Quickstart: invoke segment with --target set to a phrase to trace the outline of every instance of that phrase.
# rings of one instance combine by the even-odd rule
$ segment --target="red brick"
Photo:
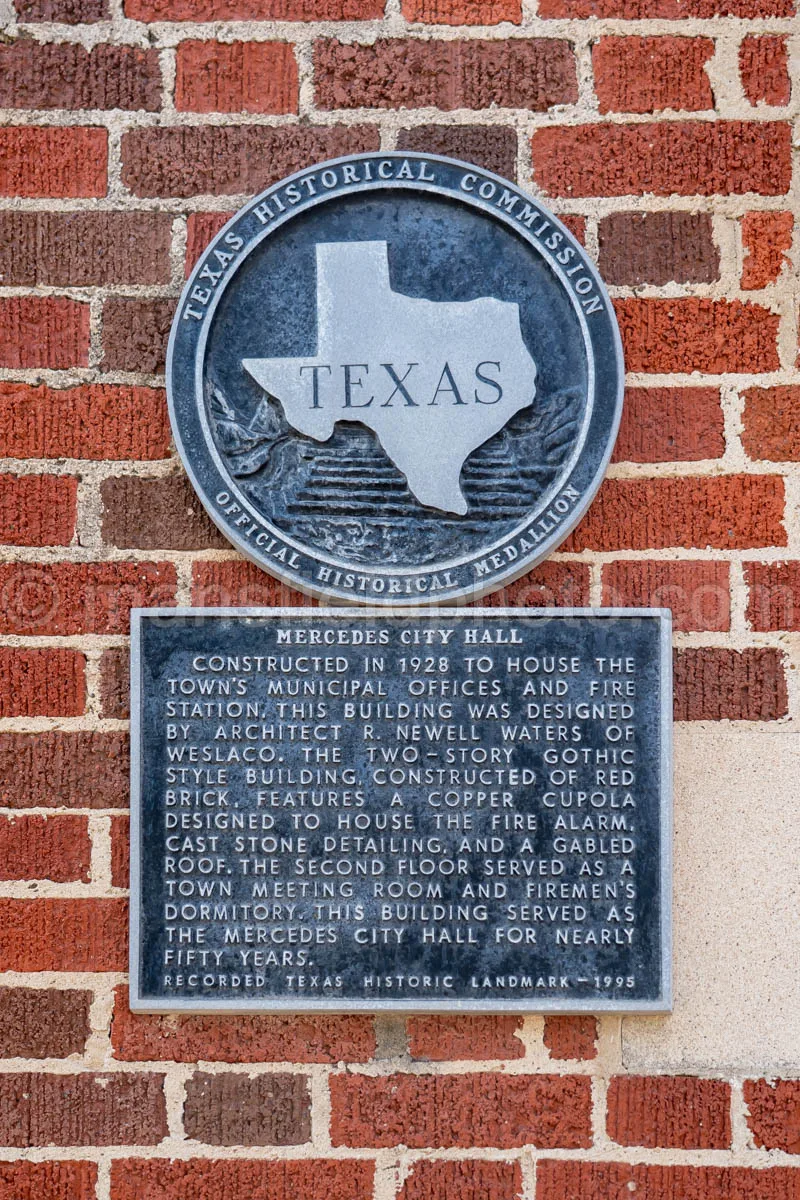
[[[150,1159],[115,1159],[111,1165],[111,1200],[218,1200],[222,1196],[237,1200],[371,1200],[373,1192],[374,1162],[366,1160],[334,1160],[315,1159],[275,1161],[265,1160],[249,1160],[240,1157],[217,1161],[205,1158],[185,1160]]]
[[[790,185],[790,126],[784,123],[731,121],[665,121],[657,123],[625,124],[595,124],[571,127],[557,126],[541,129],[533,135],[532,146],[535,182],[553,196],[615,196],[651,193],[658,195],[698,195],[758,193],[765,195],[783,195]]]
[[[624,560],[603,566],[603,604],[610,606],[669,607],[673,614],[673,628],[677,631],[727,631],[730,627],[730,593],[729,564],[725,562],[701,561]]]
[[[536,1200],[616,1200],[633,1192],[638,1200],[715,1200],[800,1200],[800,1171],[789,1168],[755,1169],[741,1167],[653,1165],[606,1162],[590,1162],[541,1160],[537,1165]]]
[[[94,1200],[97,1174],[96,1163],[81,1161],[58,1162],[52,1161],[34,1162],[20,1160],[0,1162],[0,1200]]]
[[[800,460],[800,385],[788,385],[769,388],[751,388],[744,392],[744,400],[742,444],[751,459],[780,462]]]
[[[317,105],[326,109],[435,107],[445,111],[461,108],[482,109],[494,105],[544,111],[553,105],[573,103],[578,99],[574,50],[569,42],[552,39],[514,39],[506,41],[442,41],[383,39],[371,45],[344,44],[334,39],[318,42],[315,51]]]
[[[0,564],[0,633],[67,636],[79,633],[112,634],[128,634],[130,626],[130,608],[135,607],[160,607],[174,604],[177,583],[175,566],[170,563],[115,563],[16,563]]]
[[[731,1085],[723,1080],[678,1076],[649,1077],[633,1076],[616,1076],[610,1080],[607,1098],[607,1132],[613,1140],[624,1146],[663,1147],[682,1149],[729,1149],[731,1141],[730,1108]]]
[[[759,289],[777,281],[784,267],[791,263],[788,253],[791,249],[793,230],[793,213],[788,212],[754,212],[745,214],[742,220],[742,241],[745,254],[742,275],[742,288],[746,290]]]
[[[194,562],[192,568],[192,604],[206,607],[251,606],[281,607],[300,606],[315,606],[317,601],[289,587],[250,562],[238,560]]]
[[[784,35],[745,36],[740,45],[739,63],[743,89],[747,99],[753,106],[762,103],[773,106],[782,106],[788,104],[791,97],[791,83],[788,66],[788,54],[787,41]]]
[[[398,1195],[398,1200],[441,1200],[445,1197],[456,1197],[460,1200],[518,1200],[522,1190],[521,1168],[517,1162],[469,1160],[424,1160],[414,1163]]]
[[[715,49],[715,43],[711,38],[671,37],[662,36],[644,37],[603,37],[592,47],[592,62],[600,113],[615,112],[647,113],[665,109],[696,111],[713,108],[713,93],[705,68]]]
[[[620,17],[627,20],[650,19],[657,18],[670,20],[690,18],[710,19],[719,16],[732,16],[747,19],[775,16],[791,16],[796,11],[792,0],[541,0],[539,7],[539,17],[577,19],[591,17]]]
[[[750,373],[774,371],[780,366],[777,350],[779,315],[757,304],[695,298],[680,299],[617,299],[614,304],[622,336],[627,370],[632,372],[659,373],[699,371],[712,374],[735,372]]]
[[[123,182],[137,196],[191,196],[197,194],[252,194],[304,167],[341,155],[379,149],[379,136],[376,128],[331,126],[315,128],[300,125],[274,128],[247,126],[189,126],[178,128],[144,128],[131,130],[122,137]]]
[[[117,989],[111,1035],[115,1058],[126,1061],[194,1062],[198,1060],[237,1063],[260,1062],[325,1063],[369,1061],[375,1050],[374,1024],[370,1016],[317,1014],[310,1015],[162,1016],[132,1014],[128,1007],[126,985]]]
[[[520,24],[522,16],[521,0],[402,0],[402,11],[406,21],[430,24],[461,25],[487,25],[498,24],[505,21]]]
[[[766,563],[744,562],[744,577],[749,592],[747,619],[752,629],[760,632],[773,631],[800,631],[800,561]]]
[[[787,691],[782,656],[778,650],[763,648],[738,651],[722,648],[693,648],[675,651],[674,660],[674,718],[679,721],[700,720],[739,720],[760,721],[775,720],[787,714]]]
[[[694,461],[719,458],[725,451],[724,421],[718,388],[681,388],[647,387],[626,389],[621,423],[612,461],[656,462],[673,461]]]
[[[591,1145],[591,1083],[587,1077],[506,1075],[484,1072],[467,1075],[422,1075],[396,1074],[391,1076],[335,1075],[330,1078],[332,1106],[331,1135],[333,1145],[392,1147],[401,1144],[412,1148],[435,1147],[487,1147],[510,1148],[529,1144],[544,1148],[585,1148]]]
[[[478,603],[484,606],[502,606],[530,608],[561,606],[578,607],[589,603],[589,569],[586,564],[571,562],[549,562],[542,563],[527,574],[482,598]]]
[[[764,1078],[757,1080],[746,1080],[743,1086],[744,1098],[749,1110],[747,1120],[756,1147],[770,1150],[779,1150],[792,1154],[800,1154],[800,1079],[768,1081]]]
[[[94,993],[86,990],[73,990],[3,987],[0,991],[0,1055],[4,1058],[60,1058],[83,1053],[90,1031],[89,1012]],[[0,1172],[0,1200],[7,1197]]]
[[[0,353],[0,366],[19,369],[39,367],[56,369],[88,365],[89,341],[89,305],[64,297],[13,296],[0,300],[0,325],[5,330]]]
[[[129,651],[125,648],[116,647],[103,651],[100,660],[100,700],[101,716],[108,718],[126,720],[130,714],[129,702],[130,696]]]
[[[474,125],[422,125],[398,131],[397,149],[439,154],[476,164],[509,179],[515,179],[517,163],[517,134],[514,128],[497,125],[488,126]]]
[[[525,1047],[517,1034],[522,1028],[522,1018],[514,1016],[470,1016],[457,1015],[448,1017],[432,1016],[411,1017],[407,1022],[410,1052],[414,1058],[432,1061],[513,1059],[525,1056]]]
[[[116,815],[111,817],[111,879],[113,887],[128,888],[130,883],[130,818],[126,815]]]
[[[596,1059],[598,1030],[597,1019],[591,1016],[545,1016],[543,1042],[552,1060],[572,1060],[583,1061]]]
[[[104,128],[62,127],[13,126],[0,129],[0,196],[71,198],[104,196],[107,188],[107,133]]]
[[[4,544],[29,546],[68,545],[74,535],[77,507],[77,481],[73,476],[0,474],[0,542]]]
[[[158,111],[161,101],[161,76],[158,50],[144,50],[128,45],[97,45],[90,52],[75,42],[41,43],[28,38],[21,38],[0,47],[0,106],[7,108],[46,109],[141,110]]]
[[[242,1074],[212,1074],[197,1071],[186,1083],[183,1123],[186,1136],[212,1145],[237,1146],[280,1146],[299,1145],[310,1141],[311,1132],[309,1081],[306,1076],[287,1073],[260,1074],[253,1077]]]
[[[43,731],[38,733],[0,733],[0,806],[6,808],[55,807],[76,807],[98,809],[127,807],[129,772],[128,739],[124,733]]]
[[[0,717],[65,716],[81,716],[85,707],[85,660],[83,655],[73,650],[54,648],[4,647],[0,648]]]
[[[385,0],[124,0],[125,15],[131,19],[143,21],[219,21],[242,20],[330,21],[379,19],[384,16]]]
[[[201,212],[189,214],[187,222],[187,240],[185,262],[185,270],[187,278],[202,254],[211,241],[233,215],[231,212]]]
[[[132,1144],[137,1145],[156,1145],[167,1133],[166,1113],[163,1089],[163,1076],[148,1074],[102,1074],[87,1073],[68,1075],[21,1074],[0,1074],[0,1141],[3,1145],[23,1147],[45,1145],[75,1146]]]
[[[178,110],[199,112],[295,113],[298,109],[299,93],[297,65],[292,44],[280,42],[223,42],[186,40],[178,44],[176,59],[175,105]]]
[[[72,815],[20,815],[0,818],[0,880],[42,879],[57,882],[90,881],[91,844],[86,818]]]
[[[0,899],[0,970],[25,972],[48,971],[98,972],[127,970],[128,916],[127,902],[122,899],[7,899]],[[0,1136],[0,1144],[7,1144]]]
[[[176,304],[175,299],[142,299],[130,297],[110,297],[103,306],[103,337],[104,357],[101,365],[103,370],[115,370],[148,373],[164,373],[168,339]]]
[[[660,286],[672,281],[684,283],[709,283],[719,278],[719,251],[714,241],[711,215],[686,212],[652,212],[648,213],[617,213],[601,219],[598,226],[599,244],[599,268],[604,279],[608,284],[627,285],[651,284]]]
[[[739,549],[786,544],[786,533],[782,523],[784,504],[783,480],[778,476],[723,475],[714,477],[609,479],[604,482],[587,515],[562,546],[563,550],[582,550],[659,549],[669,547]]]
[[[168,214],[127,212],[76,213],[20,212],[0,212],[0,275],[6,284],[31,285],[41,284],[58,287],[105,285],[114,283],[133,284],[169,283],[172,216]]]
[[[107,0],[14,0],[14,5],[20,22],[55,22],[69,24],[92,23],[108,17]]]
[[[154,460],[168,457],[170,450],[170,431],[165,391],[147,387],[105,384],[93,384],[61,389],[0,381],[0,456],[16,458],[78,458],[94,460]]]
[[[132,475],[108,478],[100,485],[103,508],[102,536],[105,543],[123,548],[183,550],[229,548],[229,544],[210,519],[189,482],[184,475],[152,479]]]

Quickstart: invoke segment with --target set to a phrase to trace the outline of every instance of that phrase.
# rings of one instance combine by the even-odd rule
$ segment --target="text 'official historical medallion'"
[[[585,512],[604,474],[619,423],[623,378],[620,340],[610,300],[583,248],[553,214],[509,182],[469,164],[421,154],[373,153],[311,167],[267,190],[237,213],[203,254],[180,300],[170,343],[168,382],[173,431],[186,469],[211,516],[236,547],[287,583],[319,596],[384,605],[472,599],[519,575],[557,546]]]

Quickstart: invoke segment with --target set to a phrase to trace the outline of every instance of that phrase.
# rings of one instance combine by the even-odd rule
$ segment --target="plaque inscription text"
[[[346,610],[182,610],[136,611],[133,624],[133,870],[131,1002],[148,1011],[368,1009],[582,1010],[669,1009],[669,778],[670,692],[669,615],[662,610],[445,610],[391,614]]]

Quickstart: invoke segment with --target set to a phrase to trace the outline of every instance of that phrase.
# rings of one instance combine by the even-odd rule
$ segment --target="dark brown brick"
[[[111,1200],[218,1200],[223,1197],[233,1200],[371,1200],[373,1193],[374,1161],[332,1160],[316,1159],[275,1161],[240,1158],[215,1161],[208,1158],[184,1160],[152,1159],[118,1159],[111,1163]]]
[[[702,720],[735,720],[764,721],[775,720],[786,715],[788,706],[786,681],[782,653],[769,647],[737,651],[729,649],[704,647],[676,650],[674,658],[674,718],[679,721]]]
[[[446,41],[383,39],[371,45],[344,44],[332,39],[318,42],[314,53],[318,105],[326,109],[436,107],[445,111],[461,108],[519,107],[542,112],[554,105],[572,103],[578,98],[574,52],[570,43],[554,39],[514,39],[503,41]]]
[[[283,42],[257,41],[239,41],[224,43],[212,40],[186,40],[178,44],[176,64],[175,105],[179,110],[201,112],[295,113],[298,107],[298,71],[293,45]]]
[[[660,286],[671,281],[682,283],[708,283],[719,278],[719,252],[714,242],[711,215],[685,212],[665,212],[635,213],[615,213],[599,221],[599,269],[607,283],[621,285],[651,284]]]
[[[36,1162],[19,1160],[0,1162],[0,1200],[95,1200],[96,1191],[97,1167],[95,1163],[84,1161],[60,1161],[51,1160]]]
[[[167,1128],[162,1076],[153,1074],[93,1074],[57,1075],[22,1073],[18,1074],[0,1074],[0,1144],[22,1147],[46,1145],[76,1146],[103,1145],[155,1145],[167,1135]]]
[[[607,1130],[610,1137],[623,1146],[664,1147],[686,1150],[693,1149],[729,1149],[731,1144],[730,1104],[731,1098],[730,1084],[724,1080],[677,1076],[648,1077],[638,1076],[615,1076],[610,1082],[608,1092]]]
[[[305,1076],[286,1073],[262,1074],[252,1078],[242,1074],[210,1074],[199,1072],[187,1080],[183,1119],[186,1136],[212,1145],[281,1146],[298,1145],[309,1141],[311,1135],[309,1082]]]
[[[0,106],[7,108],[93,110],[123,109],[157,111],[161,101],[161,76],[158,50],[143,50],[133,46],[100,44],[90,51],[75,42],[41,43],[26,37],[0,47]]]
[[[135,476],[121,476],[105,480],[101,486],[103,509],[102,533],[105,543],[123,548],[187,550],[228,548],[229,544],[210,519],[186,477],[182,475],[151,479]]]
[[[3,987],[0,991],[0,1056],[4,1058],[60,1058],[82,1053],[90,1032],[89,1011],[94,993],[84,990],[73,990]],[[5,1194],[0,1181],[0,1199]]]
[[[100,694],[101,712],[104,717],[123,720],[130,716],[130,692],[129,653],[127,649],[116,647],[103,651],[100,661]]]
[[[384,16],[384,0],[124,0],[125,15],[130,19],[144,21],[226,21],[230,20],[339,21],[378,19]]]
[[[128,802],[129,772],[128,736],[124,733],[44,731],[37,733],[0,733],[0,806],[7,808],[52,807],[76,807],[98,809],[126,807]]]
[[[20,22],[58,22],[68,24],[92,23],[108,17],[108,0],[13,0]]]
[[[358,1014],[225,1016],[190,1015],[181,1017],[132,1014],[128,1006],[127,986],[123,985],[116,992],[111,1036],[115,1057],[124,1061],[161,1061],[194,1063],[198,1060],[235,1063],[266,1062],[316,1063],[367,1062],[376,1050],[374,1022],[370,1016]]]
[[[375,1147],[486,1147],[509,1148],[530,1144],[545,1148],[588,1148],[591,1144],[591,1082],[588,1077],[541,1075],[506,1075],[489,1071],[465,1075],[420,1075],[402,1074],[380,1077],[351,1074],[330,1077],[332,1106],[331,1133],[333,1145]]]
[[[191,196],[197,194],[252,194],[296,171],[326,159],[380,148],[376,128],[335,126],[320,128],[297,126],[272,128],[249,126],[191,126],[171,129],[145,128],[128,131],[122,138],[123,182],[137,196]]]
[[[157,284],[170,280],[170,251],[172,218],[168,214],[150,213],[59,213],[11,211],[0,213],[0,276],[5,284],[65,287],[116,284]]]
[[[718,388],[681,388],[626,388],[622,419],[612,461],[656,462],[671,461],[694,461],[719,458],[725,451],[724,420]]]
[[[127,297],[111,297],[103,305],[103,339],[104,355],[102,366],[103,370],[117,370],[151,374],[165,371],[167,345],[170,328],[176,305],[175,299],[142,299]]]
[[[424,125],[398,131],[397,149],[431,153],[455,158],[472,163],[512,180],[516,179],[517,147],[517,134],[513,128],[498,126]]]

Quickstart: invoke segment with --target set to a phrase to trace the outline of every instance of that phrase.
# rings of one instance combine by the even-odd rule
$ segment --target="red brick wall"
[[[800,1179],[800,1061],[794,1060],[644,1076],[626,1070],[618,1018],[133,1017],[126,1008],[127,764],[127,630],[130,605],[304,603],[235,555],[202,512],[171,447],[163,388],[165,343],[177,294],[198,251],[231,211],[266,184],[317,159],[384,146],[455,154],[520,180],[563,216],[597,258],[618,309],[629,373],[626,411],[610,475],[586,519],[549,563],[488,601],[518,604],[668,604],[675,612],[675,715],[679,722],[740,722],[778,730],[797,718],[793,639],[800,626],[800,540],[797,527],[800,426],[791,139],[795,103],[788,69],[793,0],[538,0],[255,0],[252,0],[4,0],[14,10],[0,46],[0,315],[0,867],[0,1200],[435,1200],[456,1195],[471,1200],[799,1200]]]

